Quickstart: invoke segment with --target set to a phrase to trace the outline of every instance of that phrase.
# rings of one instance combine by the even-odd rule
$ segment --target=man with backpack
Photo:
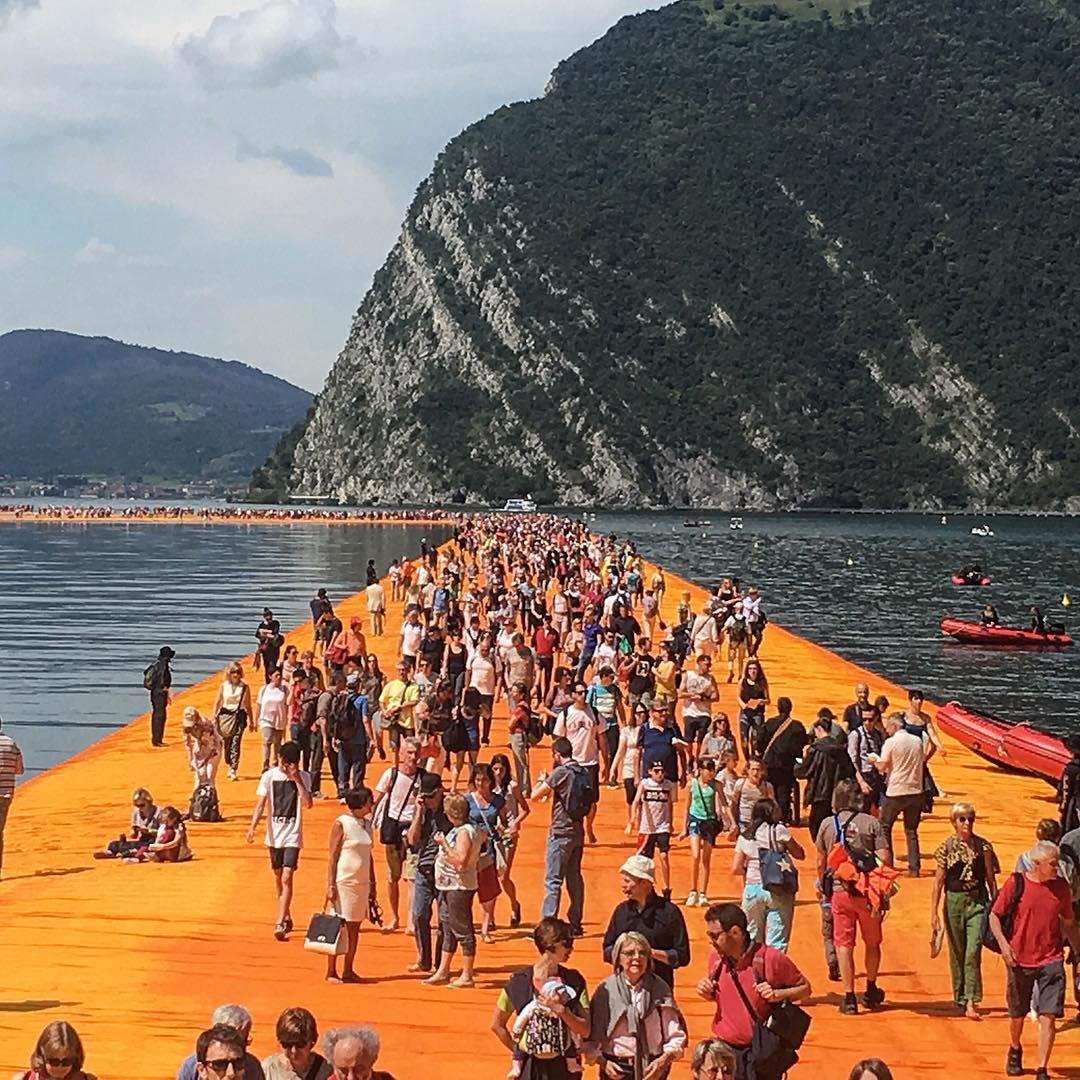
[[[583,936],[584,883],[582,868],[586,820],[594,807],[598,790],[584,767],[574,759],[574,747],[568,738],[561,736],[552,741],[553,769],[549,776],[540,778],[533,792],[533,799],[552,798],[552,811],[545,856],[545,894],[541,914],[544,919],[558,916],[562,886],[565,882],[569,900],[568,920],[575,936]]]
[[[170,661],[177,655],[170,646],[163,646],[159,651],[158,658],[144,670],[143,685],[150,692],[151,714],[151,746],[160,747],[164,745],[164,736],[172,679]]]
[[[876,910],[866,876],[879,864],[891,863],[891,850],[879,819],[863,811],[863,795],[854,779],[846,779],[837,783],[833,797],[833,814],[822,822],[815,838],[819,899],[830,906],[822,908],[822,933],[830,935],[836,954],[838,970],[845,991],[839,1012],[854,1016],[858,1011],[855,989],[854,949],[857,929],[863,938],[867,983],[862,1003],[870,1009],[883,1003],[886,995],[876,986],[881,957],[883,910]],[[830,964],[830,979],[834,973]]]
[[[557,716],[552,733],[556,737],[565,737],[571,745],[571,753],[567,755],[584,771],[592,785],[593,798],[585,819],[585,827],[589,843],[597,843],[593,827],[600,791],[601,760],[605,776],[608,770],[607,743],[602,737],[603,723],[595,709],[587,703],[587,688],[582,681],[575,681],[572,693],[572,702]]]
[[[346,792],[363,786],[369,753],[375,742],[372,726],[370,705],[359,684],[359,675],[354,673],[346,680],[346,693],[336,696],[330,715],[331,747],[338,757],[337,786],[339,799],[344,800]]]
[[[1005,1071],[1008,1076],[1023,1075],[1021,1038],[1025,1018],[1031,1008],[1038,1016],[1038,1056],[1034,1080],[1048,1080],[1048,1063],[1056,1035],[1056,1017],[1063,1015],[1065,995],[1064,944],[1067,939],[1075,956],[1080,952],[1080,939],[1069,885],[1059,874],[1060,849],[1050,841],[1038,841],[1027,855],[1031,870],[1013,874],[1001,887],[991,907],[988,924],[1007,967],[1006,1003],[1010,1022],[1010,1042]]]

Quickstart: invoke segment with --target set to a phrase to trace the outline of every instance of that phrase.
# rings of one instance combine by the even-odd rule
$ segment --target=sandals
[[[275,939],[279,941],[286,941],[289,927],[283,922],[275,925],[274,931],[273,931]]]

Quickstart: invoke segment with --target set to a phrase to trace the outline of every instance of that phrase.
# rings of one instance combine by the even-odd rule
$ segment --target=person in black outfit
[[[832,723],[828,717],[819,716],[813,724],[814,741],[808,746],[802,763],[795,771],[797,776],[807,781],[805,791],[805,802],[809,809],[809,836],[816,838],[821,822],[832,814],[833,794],[837,784],[843,780],[854,780],[855,768],[845,743],[832,735]]]
[[[378,582],[379,578],[374,559],[369,559],[367,563],[366,572],[366,585],[374,584]]]
[[[784,824],[798,823],[799,813],[795,775],[796,760],[800,757],[807,742],[807,733],[802,724],[791,716],[792,702],[788,697],[779,697],[777,701],[778,715],[767,721],[758,731],[755,744],[755,751],[766,767],[767,779],[774,786],[776,800],[781,809]],[[793,810],[793,796],[796,803]]]
[[[843,725],[848,734],[874,719],[881,719],[880,712],[875,705],[869,701],[869,686],[864,683],[857,683],[855,687],[856,700],[845,708],[843,714]]]
[[[169,663],[176,654],[172,648],[163,645],[145,681],[150,692],[151,714],[151,741],[153,746],[160,747],[164,745],[164,734],[172,677]]]
[[[278,666],[280,651],[284,642],[280,632],[280,622],[274,618],[273,613],[270,608],[264,608],[263,618],[256,630],[256,638],[258,642],[256,661],[262,663],[266,683],[270,683],[271,675]]]
[[[654,972],[674,990],[674,968],[687,966],[690,961],[690,944],[682,911],[666,897],[655,892],[653,860],[641,855],[633,855],[626,860],[620,869],[622,892],[627,898],[614,909],[603,938],[603,959],[610,964],[615,943],[622,934],[628,931],[635,931],[643,935],[653,948]]]
[[[430,972],[439,966],[442,956],[442,931],[437,934],[433,950],[432,933],[432,908],[437,898],[435,883],[435,862],[440,849],[434,838],[437,834],[447,835],[455,827],[443,810],[443,791],[441,778],[437,773],[425,772],[421,778],[416,812],[405,836],[408,849],[418,857],[413,888],[412,917],[418,953],[417,961],[407,967],[410,972]]]

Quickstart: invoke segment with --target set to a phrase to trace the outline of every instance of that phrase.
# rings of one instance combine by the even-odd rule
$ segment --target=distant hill
[[[418,192],[397,242],[356,314],[351,332],[302,433],[290,432],[259,476],[264,487],[333,495],[341,500],[494,501],[530,493],[540,503],[650,506],[1009,507],[1080,508],[1080,259],[1080,0],[685,0],[619,22],[606,36],[558,66],[542,99],[500,109],[453,139]]]
[[[43,479],[58,473],[102,475],[130,478],[246,478],[283,434],[303,416],[313,397],[306,391],[242,363],[133,345],[103,337],[88,337],[51,330],[17,330],[0,337],[0,474]]]

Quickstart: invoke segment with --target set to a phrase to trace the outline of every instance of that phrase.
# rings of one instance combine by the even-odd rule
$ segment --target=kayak
[[[939,708],[936,715],[937,722],[943,731],[986,760],[1003,767],[1041,777],[1056,784],[1072,756],[1061,739],[1025,724],[1011,724],[995,716],[953,701]]]
[[[996,645],[1039,647],[1067,647],[1072,645],[1072,638],[1064,633],[1041,633],[1017,627],[989,626],[953,618],[946,618],[941,621],[940,627],[943,633],[965,644]]]
[[[969,580],[958,574],[952,574],[951,579],[952,583],[959,586],[987,586],[991,584],[991,579],[987,576],[983,576],[978,580]]]

